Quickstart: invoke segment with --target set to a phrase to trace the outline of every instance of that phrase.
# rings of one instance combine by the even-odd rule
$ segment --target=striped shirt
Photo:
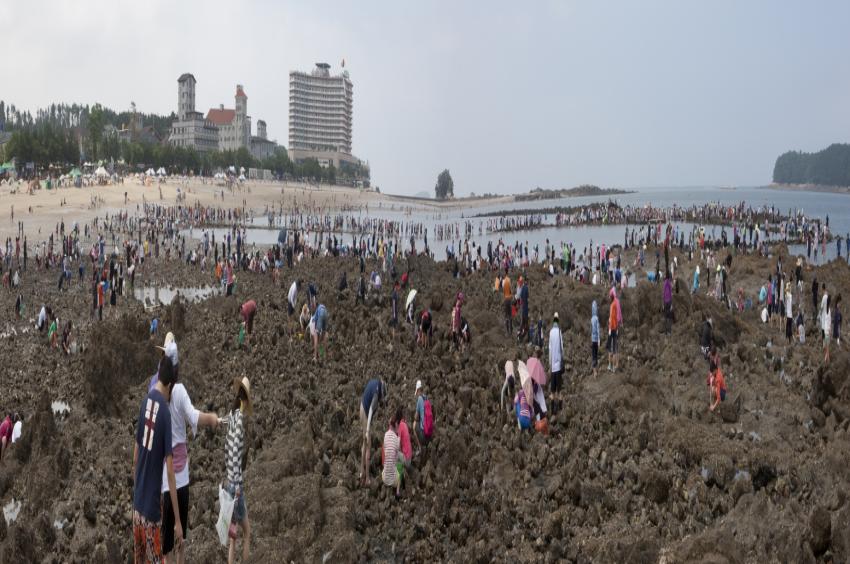
[[[228,481],[233,484],[242,484],[243,480],[242,471],[242,463],[245,447],[245,436],[243,422],[243,416],[241,410],[237,409],[231,412],[227,419],[228,428],[226,440],[225,455],[226,476]]]
[[[384,484],[388,486],[395,486],[398,479],[396,467],[400,445],[399,437],[392,429],[388,429],[384,436],[383,449],[383,460],[384,466],[382,475]]]

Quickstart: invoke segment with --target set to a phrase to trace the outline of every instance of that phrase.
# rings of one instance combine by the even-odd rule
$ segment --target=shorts
[[[609,353],[614,354],[618,353],[618,332],[615,330],[609,333],[608,340],[608,349]]]
[[[228,482],[225,482],[226,484],[224,489],[233,496],[235,501],[232,516],[231,523],[241,524],[247,517],[247,505],[246,503],[243,485],[239,484],[239,485]]]
[[[170,493],[166,492],[162,494],[163,511],[162,514],[163,518],[162,525],[162,546],[164,554],[169,554],[172,550],[174,546],[174,530],[175,522]],[[183,533],[183,539],[185,540],[189,526],[188,525],[189,494],[188,485],[178,488],[176,494],[177,494],[178,506]]]
[[[522,429],[527,429],[531,428],[531,419],[530,417],[518,416],[517,418],[519,426]]]
[[[597,368],[598,364],[598,360],[599,344],[598,342],[592,342],[591,348],[592,358],[592,368]]]
[[[136,562],[143,562],[158,563],[162,561],[163,555],[161,541],[161,532],[160,523],[154,523],[148,520],[136,511],[133,511],[133,524],[134,558]]]
[[[550,392],[557,392],[561,389],[562,381],[563,369],[557,371],[553,371],[551,375],[550,386]]]
[[[327,314],[325,309],[320,315],[317,315],[315,326],[316,326],[316,333],[321,336],[324,332],[326,327],[327,321]]]

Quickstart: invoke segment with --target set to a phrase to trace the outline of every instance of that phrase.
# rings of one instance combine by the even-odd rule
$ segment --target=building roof
[[[190,73],[184,73],[178,78],[178,82],[183,82],[188,79],[190,78],[194,81],[196,82],[196,80],[194,76]]]
[[[235,110],[231,109],[211,108],[208,112],[206,119],[218,126],[229,125],[235,120]]]
[[[237,85],[236,97],[240,97],[247,98],[246,94],[244,92],[242,85]]]

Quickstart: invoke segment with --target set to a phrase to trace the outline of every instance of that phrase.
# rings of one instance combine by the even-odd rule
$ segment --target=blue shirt
[[[381,388],[380,380],[376,379],[372,379],[367,384],[362,397],[362,406],[367,416],[368,416],[370,407],[375,399],[381,400],[380,386]]]
[[[425,398],[424,394],[420,394],[417,400],[416,406],[416,410],[418,417],[418,428],[424,432],[424,426],[425,408],[424,401],[425,403]]]
[[[164,397],[157,389],[152,389],[141,403],[136,432],[136,442],[139,454],[136,469],[133,507],[150,522],[157,523],[161,520],[161,493],[163,467],[166,457],[172,455],[172,431],[170,409]]]

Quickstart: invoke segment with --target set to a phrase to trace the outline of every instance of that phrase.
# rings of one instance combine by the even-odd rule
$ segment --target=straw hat
[[[155,347],[164,352],[166,356],[170,358],[175,366],[178,364],[178,353],[176,341],[174,336],[172,332],[168,332],[165,337],[164,342],[162,346],[157,346]]]
[[[253,408],[251,395],[250,382],[247,376],[243,376],[242,378],[233,378],[232,385],[234,393],[238,393],[241,388],[245,390],[246,399],[244,403],[244,410],[247,415],[253,415]]]

